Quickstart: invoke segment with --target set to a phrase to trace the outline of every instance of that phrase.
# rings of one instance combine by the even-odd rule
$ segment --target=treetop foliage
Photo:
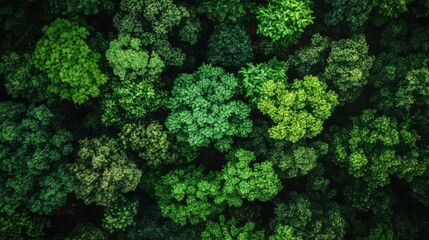
[[[158,76],[163,71],[164,63],[154,51],[150,54],[146,51],[142,50],[142,43],[140,39],[131,37],[130,35],[121,35],[110,43],[110,47],[106,52],[106,57],[113,69],[114,74],[118,76],[122,80],[135,80],[138,78],[153,78]]]
[[[0,109],[0,155],[1,159],[0,166],[1,175],[0,194],[1,198],[0,213],[12,214],[20,208],[24,208],[36,213],[49,214],[66,203],[67,195],[74,190],[74,179],[69,171],[66,157],[72,153],[72,144],[73,136],[71,132],[61,128],[54,114],[44,105],[31,105],[27,107],[23,104],[8,102],[0,102]]]
[[[288,45],[295,44],[301,34],[307,26],[313,23],[312,11],[310,7],[309,1],[301,0],[270,0],[267,6],[262,6],[258,8],[256,17],[259,21],[257,33],[276,41],[282,40]]]
[[[166,121],[166,126],[171,133],[176,134],[178,141],[188,142],[193,147],[206,147],[213,142],[218,150],[223,151],[230,149],[233,142],[233,137],[246,137],[252,128],[252,122],[248,119],[250,112],[250,108],[243,102],[237,99],[239,91],[238,79],[234,75],[225,72],[222,68],[209,65],[203,65],[194,74],[181,74],[175,79],[172,91],[172,96],[169,100],[168,107],[171,111]]]
[[[121,193],[126,193],[136,189],[142,175],[141,171],[137,167],[135,163],[128,159],[124,151],[119,146],[115,140],[106,136],[100,136],[102,137],[89,139],[88,138],[82,139],[79,143],[80,145],[76,163],[71,166],[71,170],[79,183],[75,190],[76,196],[87,204],[94,203],[102,206],[106,206],[118,199]]]
[[[171,66],[179,66],[183,64],[186,57],[183,51],[179,48],[172,45],[169,40],[169,36],[176,28],[180,26],[180,30],[176,32],[179,36],[180,40],[192,45],[196,43],[201,26],[201,24],[195,16],[194,10],[188,9],[184,6],[179,6],[173,3],[173,0],[149,0],[144,2],[137,0],[123,0],[120,4],[120,12],[114,16],[114,23],[120,34],[129,34],[134,37],[140,38],[144,47],[149,47],[161,56],[166,65]]]
[[[78,104],[82,104],[91,97],[97,97],[100,92],[99,87],[107,82],[107,76],[100,71],[97,63],[100,58],[99,54],[91,50],[85,41],[90,32],[84,27],[80,26],[75,22],[60,18],[58,18],[48,26],[43,28],[44,35],[37,43],[34,53],[34,63],[37,68],[45,73],[51,81],[47,89],[48,91],[59,95],[61,99],[69,99]]]
[[[253,57],[253,50],[251,46],[251,42],[250,38],[247,34],[243,28],[237,25],[233,26],[225,25],[217,25],[212,35],[209,40],[208,47],[209,48],[207,53],[208,57],[208,62],[215,65],[220,65],[224,67],[238,67],[242,66],[246,63],[252,61]]]
[[[327,84],[321,81],[317,77],[311,76],[306,76],[302,79],[295,80],[291,85],[283,82],[276,82],[272,80],[267,81],[261,88],[261,97],[258,103],[258,109],[264,114],[268,115],[276,125],[269,129],[269,133],[271,138],[280,140],[285,139],[292,142],[296,142],[301,139],[306,138],[312,138],[316,136],[322,131],[324,121],[330,116],[334,109],[338,105],[337,94],[333,91],[327,89]]]
[[[0,239],[133,240],[312,240],[426,239],[429,235],[429,42],[429,0],[423,0],[170,0],[1,0],[0,9]]]

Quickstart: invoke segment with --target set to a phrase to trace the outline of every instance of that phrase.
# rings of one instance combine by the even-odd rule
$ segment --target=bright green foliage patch
[[[257,104],[259,100],[262,86],[269,80],[272,80],[278,82],[283,82],[287,81],[286,71],[288,70],[288,64],[282,61],[278,61],[275,57],[269,61],[270,62],[257,64],[256,65],[249,63],[246,68],[242,68],[239,72],[243,79],[243,84],[246,91],[246,95],[253,104]]]
[[[155,191],[163,215],[170,218],[177,223],[183,225],[188,221],[192,224],[196,224],[207,219],[208,217],[220,212],[228,205],[238,207],[242,205],[244,200],[253,201],[258,200],[266,202],[272,199],[281,189],[281,184],[271,162],[267,161],[252,164],[250,163],[256,160],[254,153],[243,149],[239,149],[235,151],[232,151],[228,157],[229,161],[219,173],[211,172],[208,174],[204,173],[202,168],[191,166],[185,169],[181,169],[170,171],[167,175],[163,176],[160,182],[156,186]]]
[[[196,224],[207,220],[209,216],[219,213],[223,210],[224,206],[223,204],[219,205],[213,202],[213,198],[219,195],[219,183],[215,180],[215,176],[213,173],[207,174],[200,168],[191,166],[184,169],[175,170],[162,177],[161,181],[155,186],[155,192],[158,199],[158,204],[161,210],[163,216],[171,218],[174,222],[183,226],[188,222],[192,224]]]
[[[263,6],[258,8],[257,16],[256,17],[259,21],[257,32],[262,35],[271,39],[274,41],[284,41],[285,45],[295,44],[306,27],[313,23],[312,11],[309,5],[309,1],[303,0],[270,0],[267,6]]]
[[[286,239],[295,240],[302,240],[302,238],[300,237],[295,236],[293,227],[286,225],[277,225],[275,230],[275,234],[272,236],[270,236],[269,240],[282,240]]]
[[[107,82],[107,76],[100,71],[97,63],[100,58],[99,54],[92,51],[85,41],[90,32],[84,27],[79,26],[76,22],[58,18],[48,26],[43,28],[44,35],[37,43],[34,53],[34,63],[37,68],[45,73],[51,81],[47,90],[52,93],[59,95],[61,99],[69,99],[77,104],[81,104],[93,97],[97,97],[100,92],[99,87]]]
[[[142,49],[142,43],[140,39],[131,37],[130,35],[121,35],[110,43],[110,47],[106,52],[106,57],[113,69],[114,74],[118,76],[122,80],[135,80],[143,77],[151,78],[156,77],[163,71],[164,63],[154,51],[150,54]]]
[[[327,85],[316,77],[312,76],[305,76],[303,80],[296,80],[288,87],[284,82],[276,82],[272,80],[267,81],[263,86],[261,90],[261,98],[258,104],[259,111],[267,115],[277,124],[269,129],[269,133],[271,138],[280,140],[285,139],[292,142],[296,142],[301,139],[306,138],[312,138],[316,136],[322,131],[324,121],[330,116],[336,105],[338,105],[337,94],[331,90],[327,90]]]
[[[203,65],[194,74],[183,74],[176,78],[172,92],[172,96],[169,101],[168,106],[171,112],[166,121],[166,126],[171,133],[176,134],[178,140],[187,142],[194,147],[205,147],[212,143],[221,151],[225,151],[230,149],[234,137],[246,137],[252,127],[252,123],[248,118],[251,109],[243,102],[236,99],[238,92],[238,82],[234,75],[225,72],[222,68],[209,65]]]
[[[251,163],[256,160],[256,158],[253,152],[241,149],[232,152],[228,155],[229,161],[220,173],[218,177],[220,179],[222,186],[221,192],[216,199],[217,202],[226,202],[231,206],[240,206],[243,204],[243,200],[253,201],[257,200],[265,202],[270,200],[281,190],[282,186],[275,171],[274,170],[272,162],[268,161],[257,163]]]

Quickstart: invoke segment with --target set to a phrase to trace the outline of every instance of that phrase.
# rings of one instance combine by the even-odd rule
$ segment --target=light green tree
[[[82,199],[86,205],[93,203],[103,206],[107,206],[117,200],[121,195],[121,193],[126,193],[135,190],[140,180],[142,173],[132,161],[128,159],[125,153],[120,147],[118,143],[113,139],[106,136],[100,136],[102,137],[90,139],[86,138],[79,141],[79,149],[76,162],[71,166],[71,170],[78,181],[75,191],[77,198]]]
[[[257,159],[253,152],[242,149],[234,150],[227,156],[228,162],[219,174],[218,178],[222,187],[221,192],[215,199],[216,202],[227,202],[228,205],[237,207],[242,205],[244,199],[251,201],[259,200],[264,202],[270,200],[282,189],[282,185],[274,169],[272,162],[266,161],[255,163],[251,163]]]
[[[84,27],[81,26],[76,22],[58,18],[48,26],[43,27],[43,37],[37,42],[33,57],[36,68],[44,72],[50,80],[47,90],[52,93],[59,95],[61,99],[69,99],[77,104],[81,104],[93,97],[97,97],[100,92],[99,88],[107,82],[107,76],[100,71],[97,63],[100,58],[99,54],[91,50],[85,41],[89,35],[89,31]]]
[[[290,45],[295,44],[306,27],[313,23],[312,11],[310,7],[309,1],[303,0],[270,0],[267,6],[262,6],[258,8],[256,17],[259,21],[257,31],[257,33],[276,41],[282,41],[284,45]]]
[[[208,219],[212,215],[219,213],[224,209],[225,204],[215,204],[213,199],[220,194],[220,186],[218,181],[216,181],[214,173],[205,174],[202,168],[191,166],[186,168],[174,170],[161,177],[161,180],[155,185],[155,193],[158,200],[158,204],[164,217],[168,217],[178,224],[185,225],[186,223],[197,224]]]
[[[261,97],[258,103],[258,109],[264,114],[268,115],[276,125],[269,129],[269,134],[272,139],[285,139],[292,142],[296,142],[301,139],[306,138],[312,138],[316,136],[322,131],[324,121],[330,116],[334,109],[338,105],[337,94],[333,91],[327,89],[327,84],[321,81],[317,77],[311,76],[306,76],[301,80],[296,80],[289,86],[282,82],[276,82],[272,80],[267,81],[263,86],[261,90]]]

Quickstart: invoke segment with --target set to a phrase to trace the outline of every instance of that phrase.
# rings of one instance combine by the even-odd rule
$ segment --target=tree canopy
[[[169,99],[168,106],[171,111],[166,120],[166,126],[172,134],[176,134],[178,140],[187,142],[194,147],[205,147],[212,143],[221,151],[225,151],[230,149],[234,137],[246,137],[251,130],[253,122],[249,119],[250,109],[244,102],[236,99],[239,92],[239,87],[237,78],[233,75],[225,72],[222,68],[209,65],[203,65],[195,72],[191,74],[183,74],[178,76],[175,80],[172,92],[172,97]]]
[[[61,99],[69,99],[78,104],[82,104],[91,97],[97,97],[100,93],[100,86],[106,83],[108,79],[106,75],[101,72],[97,63],[100,58],[99,54],[91,50],[85,41],[89,34],[89,32],[86,28],[81,26],[76,22],[58,18],[48,26],[43,28],[44,35],[37,43],[34,53],[34,63],[37,68],[45,73],[51,82],[46,90],[59,95]]]
[[[429,226],[429,0],[116,0],[1,0],[0,9],[0,239],[133,240],[375,240],[428,239]]]

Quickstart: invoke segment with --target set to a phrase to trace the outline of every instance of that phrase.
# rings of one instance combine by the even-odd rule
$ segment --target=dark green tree
[[[280,203],[276,205],[275,212],[275,217],[272,222],[272,226],[278,231],[282,230],[298,239],[343,239],[345,235],[345,221],[341,214],[341,210],[339,205],[333,202],[313,201],[307,197],[293,192],[291,195],[291,199],[286,203]]]
[[[31,215],[29,212],[23,211],[25,212],[16,212],[9,214],[0,213],[0,239],[16,240],[31,239],[39,240],[43,239],[44,233],[44,228],[50,227],[50,222],[44,217]]]
[[[2,55],[0,63],[0,75],[4,75],[4,86],[8,94],[13,98],[17,98],[21,97],[27,99],[31,102],[39,102],[48,98],[49,101],[52,97],[46,90],[50,80],[38,73],[33,64],[32,56],[27,53],[21,55],[16,52],[12,52],[8,54]]]
[[[138,222],[136,226],[131,227],[127,234],[128,239],[133,240],[182,240],[197,239],[197,237],[195,229],[188,226],[180,226],[176,225],[173,221],[163,218],[158,208],[154,206],[150,206],[149,208],[143,211],[142,216],[143,216],[142,220]]]
[[[240,0],[220,0],[216,1],[206,0],[198,0],[199,4],[197,11],[199,13],[205,13],[208,19],[214,22],[227,23],[235,24],[240,23],[245,20],[247,16],[253,12],[256,8],[256,3],[252,2]]]
[[[68,168],[67,157],[72,151],[71,143],[73,136],[69,131],[62,129],[56,116],[44,105],[37,106],[33,105],[27,107],[22,104],[7,102],[0,102],[0,213],[12,214],[23,206],[34,213],[49,214],[65,204],[68,194],[73,191],[75,184],[74,179]]]
[[[74,15],[82,12],[87,15],[97,14],[103,11],[112,11],[114,8],[114,1],[110,0],[49,0],[49,3],[51,11],[58,14],[69,14]]]
[[[370,70],[374,61],[374,56],[368,56],[368,46],[366,43],[364,35],[358,35],[349,39],[345,39],[338,41],[333,41],[331,44],[331,51],[327,60],[327,65],[323,74],[322,79],[332,86],[334,90],[338,93],[338,101],[342,104],[353,101],[360,95],[363,86],[367,84]]]
[[[218,239],[223,239],[230,240],[234,239],[243,240],[249,239],[256,240],[261,240],[265,239],[263,230],[258,230],[260,231],[255,230],[255,223],[249,221],[244,224],[239,224],[236,219],[233,218],[227,221],[223,215],[220,215],[219,222],[207,221],[206,223],[206,227],[201,235],[201,239],[205,240]]]
[[[121,197],[111,204],[107,205],[104,211],[103,222],[102,226],[105,230],[111,233],[118,231],[124,231],[127,227],[135,225],[134,219],[137,214],[139,203],[137,200],[128,200],[123,197]]]
[[[114,23],[120,34],[129,34],[134,37],[141,39],[143,47],[149,47],[161,56],[167,66],[179,66],[183,65],[186,58],[185,54],[180,48],[173,46],[169,39],[170,36],[178,36],[180,40],[191,45],[196,44],[201,25],[195,15],[195,11],[184,6],[177,5],[171,0],[149,0],[145,1],[133,0],[123,0],[120,4],[120,11],[114,18]]]
[[[414,1],[412,0],[372,0],[372,3],[378,8],[378,12],[384,16],[389,17],[397,17],[401,14],[407,11],[407,5],[408,3]]]
[[[346,128],[334,128],[332,132],[332,150],[334,154],[333,161],[338,164],[347,168],[350,175],[356,178],[359,178],[367,182],[370,188],[382,187],[390,183],[390,175],[410,181],[417,176],[421,176],[427,168],[429,159],[419,147],[419,141],[421,137],[416,131],[412,130],[406,122],[398,122],[395,118],[377,114],[375,110],[368,109],[364,111],[361,116],[352,118],[352,124]]]
[[[325,18],[325,23],[329,26],[340,27],[344,27],[351,33],[355,32],[358,30],[368,21],[369,15],[373,7],[372,1],[370,0],[333,0],[326,0],[324,1],[332,6],[332,10],[326,13]]]
[[[70,235],[68,235],[63,239],[66,240],[108,240],[108,235],[100,229],[96,227],[89,223],[83,224],[85,223],[79,223],[73,230]]]
[[[225,67],[240,67],[249,62],[253,61],[253,50],[251,44],[251,40],[244,29],[244,28],[238,25],[226,25],[222,24],[216,26],[213,33],[208,41],[208,45],[207,58],[208,62],[214,65],[219,65]]]
[[[279,176],[289,178],[293,178],[302,176],[306,175],[317,166],[317,160],[322,156],[328,154],[328,144],[320,141],[316,142],[313,144],[306,144],[302,142],[299,142],[292,144],[286,141],[275,141],[274,145],[270,149],[269,154],[268,152],[267,157],[280,171]]]
[[[410,182],[410,187],[412,191],[413,198],[417,199],[419,201],[423,204],[427,206],[429,206],[429,188],[427,187],[429,184],[429,179],[427,171],[422,177],[420,177],[413,179],[414,180]]]
[[[292,55],[288,59],[289,68],[297,73],[299,77],[303,77],[308,74],[316,76],[321,74],[324,70],[326,66],[326,61],[327,61],[330,48],[331,40],[327,37],[323,36],[319,33],[315,33],[311,38],[311,42],[307,45],[298,50]]]
[[[171,135],[167,131],[163,125],[156,121],[153,121],[148,124],[142,123],[135,123],[125,124],[119,134],[119,141],[124,147],[137,153],[139,157],[143,159],[144,163],[151,167],[161,167],[167,165],[176,165],[185,162],[192,162],[197,156],[197,150],[184,143],[176,143]]]
[[[393,115],[405,120],[412,120],[413,124],[419,125],[421,130],[424,130],[427,123],[426,112],[428,111],[427,104],[427,96],[424,89],[427,79],[427,69],[429,65],[429,47],[426,40],[429,39],[429,30],[415,25],[408,26],[405,21],[392,21],[382,33],[381,43],[389,50],[380,54],[376,59],[373,65],[371,78],[371,82],[377,91],[373,94],[371,99],[379,111],[387,114],[385,115]],[[416,114],[411,113],[416,110]]]

